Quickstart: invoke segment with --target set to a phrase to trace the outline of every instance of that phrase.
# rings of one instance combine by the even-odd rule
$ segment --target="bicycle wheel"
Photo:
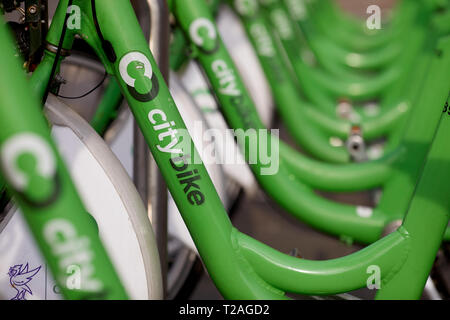
[[[194,278],[198,277],[195,273],[191,275],[191,271],[198,258],[194,250],[195,259],[192,258],[192,248],[195,248],[183,221],[176,216],[180,213],[175,212],[169,215],[176,218],[169,221],[169,231],[170,230],[182,230],[182,238],[187,242],[179,241],[180,237],[172,233],[169,238],[168,250],[169,261],[167,297],[172,298],[176,297],[179,291],[188,292],[193,289],[184,288],[183,285],[188,279],[190,275]],[[110,117],[110,122],[104,134],[104,138],[109,147],[121,163],[128,174],[130,179],[133,175],[133,118],[131,113],[125,102],[116,112],[118,117]],[[64,62],[61,74],[67,81],[67,83],[74,84],[78,91],[86,91],[93,84],[98,83],[102,76],[103,68],[101,64],[94,56],[75,53]],[[98,105],[105,90],[108,85],[103,85],[90,95],[78,100],[70,100],[70,105],[88,121],[92,120],[96,111],[94,106]],[[62,87],[61,92],[66,96],[74,95],[70,89]],[[77,87],[81,82],[86,87],[81,90]],[[170,227],[174,223],[178,225],[175,227]],[[188,281],[192,284],[196,281]]]
[[[87,123],[71,109],[53,96],[49,96],[45,110],[49,119],[53,123],[52,133],[60,152],[68,165],[74,182],[88,210],[98,225],[99,233],[125,287],[132,299],[162,299],[162,288],[159,258],[153,232],[144,207],[135,187],[117,159],[105,143]],[[30,285],[32,291],[26,299],[57,299],[61,298],[51,274],[47,272],[47,267],[29,233],[19,210],[12,205],[0,226],[0,254],[2,258],[0,281],[0,293],[6,298],[14,296],[14,289],[9,283],[8,269],[21,265],[39,269]]]

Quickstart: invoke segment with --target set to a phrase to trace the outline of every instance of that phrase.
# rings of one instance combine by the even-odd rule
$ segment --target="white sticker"
[[[363,218],[369,218],[371,217],[373,213],[373,209],[371,207],[361,206],[357,206],[356,211],[357,215]]]

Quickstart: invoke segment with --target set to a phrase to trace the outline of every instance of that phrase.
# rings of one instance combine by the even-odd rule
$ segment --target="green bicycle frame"
[[[278,172],[273,175],[260,175],[261,163],[251,165],[257,179],[266,192],[291,214],[317,228],[337,235],[364,243],[371,243],[380,237],[385,226],[392,221],[401,219],[406,210],[423,160],[422,156],[434,135],[434,131],[439,119],[435,113],[430,113],[428,108],[422,108],[420,113],[413,114],[408,132],[404,137],[405,143],[395,151],[380,160],[367,163],[340,166],[318,163],[303,156],[280,142],[280,159]],[[203,41],[208,44],[208,49],[193,48],[195,56],[203,67],[217,96],[227,120],[234,129],[264,129],[251,100],[230,57],[219,38],[209,39],[205,30],[198,30],[199,34],[203,33]],[[380,207],[374,210],[341,204],[329,201],[315,194],[311,188],[325,189],[331,191],[346,191],[377,187],[383,185],[391,192],[386,192],[386,198]],[[424,91],[425,95],[417,103],[423,107],[431,105],[439,109],[447,95],[448,74],[444,71],[448,69],[448,53],[441,59],[433,53],[435,61]],[[200,15],[192,9],[189,17],[185,11],[179,18],[180,27],[189,35],[190,22],[204,18],[204,14]],[[236,95],[221,93],[227,85],[240,93]],[[398,196],[399,190],[405,191],[404,201],[391,201]],[[368,210],[370,218],[365,217],[361,212]],[[214,70],[217,64],[221,64],[221,71]],[[214,24],[210,18],[211,24],[208,29],[213,30]],[[222,80],[220,74],[230,75]],[[285,88],[280,80],[280,89]],[[395,173],[397,177],[389,179]],[[197,42],[191,39],[193,45]],[[250,153],[245,152],[248,158]]]
[[[394,45],[399,38],[408,34],[408,30],[413,23],[414,13],[421,9],[424,4],[433,6],[436,8],[442,8],[442,2],[446,2],[446,0],[429,1],[403,0],[397,2],[396,6],[393,10],[393,19],[382,25],[382,29],[368,30],[365,19],[358,19],[356,26],[352,21],[351,16],[347,15],[343,16],[336,7],[335,2],[326,0],[322,1],[310,1],[307,3],[302,0],[284,0],[294,11],[296,6],[301,6],[303,9],[303,15],[291,15],[299,23],[305,22],[315,25],[319,31],[325,35],[332,41],[341,46],[351,50],[368,52],[389,45]],[[359,65],[348,64],[352,67],[363,67],[365,66]],[[330,21],[336,22],[330,27]],[[370,65],[366,67],[374,67]]]
[[[115,75],[123,93],[134,114],[155,159],[167,183],[169,189],[189,229],[205,265],[214,282],[225,298],[242,299],[283,299],[285,291],[309,294],[329,294],[356,289],[366,285],[368,267],[375,265],[381,269],[382,286],[378,298],[418,298],[421,292],[448,221],[449,200],[443,188],[435,189],[450,178],[449,155],[445,152],[446,138],[450,132],[449,118],[444,116],[424,170],[424,174],[417,190],[437,190],[431,197],[425,197],[419,192],[413,202],[402,228],[372,245],[356,253],[343,258],[326,261],[310,261],[291,257],[278,252],[241,233],[232,226],[203,164],[188,162],[199,155],[191,140],[181,143],[179,134],[186,129],[153,58],[129,2],[124,0],[119,1],[95,0],[73,2],[81,7],[82,17],[81,30],[70,30],[63,47],[69,49],[75,33],[83,37],[96,51],[110,73]],[[212,18],[204,0],[180,1],[170,1],[171,8],[184,29],[187,30],[195,18],[204,18],[212,23]],[[55,55],[47,51],[43,62],[33,75],[34,88],[40,88],[39,82],[46,78]],[[57,43],[64,7],[61,2],[49,32],[48,40],[52,43]],[[91,4],[95,4],[98,15],[98,29],[94,27]],[[424,216],[423,208],[433,209],[432,214]],[[401,290],[405,281],[410,289],[406,293]],[[257,118],[244,119],[247,126]],[[117,20],[122,22],[118,29]],[[192,180],[185,181],[188,176]],[[101,30],[102,37],[97,33]]]
[[[342,56],[343,60],[352,57],[356,60],[361,60],[368,55],[337,51],[326,46],[331,42],[312,32],[303,32],[290,18],[291,16],[283,1],[267,1],[263,1],[267,19],[277,31],[281,42],[288,55],[299,81],[305,78],[315,84],[320,85],[322,93],[331,93],[330,88],[341,97],[352,98],[352,94],[358,91],[358,95],[365,91],[376,92],[376,97],[380,95],[401,77],[405,70],[409,70],[418,50],[421,46],[428,31],[426,25],[432,15],[424,8],[418,13],[413,25],[409,28],[409,32],[415,36],[412,37],[403,37],[401,41],[396,41],[391,45],[385,46],[390,52],[375,51],[370,53],[376,57],[389,57],[391,62],[387,64],[378,72],[369,76],[355,73],[342,67],[335,61],[337,56]],[[309,55],[313,56],[315,61],[308,64],[298,57],[300,51],[305,58]],[[327,72],[329,80],[323,80],[321,74],[322,69]],[[348,89],[339,89],[335,82],[348,85]],[[351,95],[346,95],[347,90]],[[392,51],[392,47],[397,48]]]
[[[321,51],[326,49],[331,51],[322,53],[333,62],[344,69],[363,70],[379,70],[392,63],[392,58],[398,54],[405,43],[405,37],[414,26],[417,18],[417,14],[425,8],[425,1],[400,1],[399,7],[395,11],[396,22],[392,23],[387,26],[383,24],[382,29],[371,31],[365,26],[361,29],[363,32],[352,31],[344,33],[351,39],[350,41],[360,48],[355,50],[355,46],[349,45],[348,39],[342,39],[342,33],[340,26],[339,20],[329,20],[326,24],[322,13],[327,11],[327,8],[317,9],[317,18],[312,19],[303,17],[300,19],[294,13],[295,7],[302,1],[292,0],[286,0],[282,1],[288,6],[293,21],[303,30],[308,33],[309,40],[314,41],[315,35],[323,41],[316,42],[317,48]],[[308,16],[308,10],[305,10],[305,16]],[[361,18],[362,26],[366,22]],[[378,34],[378,39],[373,34],[374,32]],[[404,19],[402,23],[398,20],[400,18]],[[380,43],[380,38],[383,38],[383,43]],[[320,2],[318,6],[323,5]]]
[[[431,9],[423,8],[409,31],[415,36],[408,37],[408,41],[403,40],[397,52],[388,54],[379,52],[373,54],[377,57],[389,55],[396,58],[393,62],[378,73],[369,77],[351,76],[342,69],[327,71],[337,65],[331,57],[336,56],[348,57],[353,55],[346,52],[340,53],[332,50],[326,46],[330,42],[311,32],[305,32],[306,36],[302,35],[301,30],[290,21],[288,11],[281,2],[272,1],[265,6],[268,18],[276,30],[285,30],[280,36],[280,40],[288,56],[298,80],[301,84],[303,93],[311,100],[323,107],[329,106],[333,115],[335,110],[336,99],[348,98],[352,101],[364,101],[382,96],[388,92],[392,84],[401,81],[405,81],[405,73],[412,69],[413,63],[428,33],[428,26],[431,15]],[[308,43],[312,47],[315,58],[319,61],[314,65],[308,65],[303,59],[299,59],[299,50]],[[318,45],[323,47],[318,50]]]
[[[409,77],[413,79],[412,83],[405,80],[395,85],[395,89],[390,90],[392,94],[385,99],[385,104],[392,107],[382,107],[378,115],[367,120],[348,121],[333,119],[304,101],[298,94],[298,89],[295,84],[295,80],[290,78],[290,73],[286,66],[282,63],[283,59],[280,49],[270,30],[272,29],[261,16],[256,0],[254,1],[232,1],[234,8],[240,13],[248,35],[256,50],[260,62],[270,83],[279,109],[282,117],[292,135],[302,148],[317,158],[325,161],[342,163],[349,162],[350,155],[344,146],[331,146],[330,139],[335,137],[346,140],[350,134],[353,124],[357,124],[362,130],[363,137],[368,141],[387,135],[389,141],[387,151],[398,145],[399,129],[403,127],[400,123],[404,122],[405,115],[410,109],[411,103],[421,84],[427,67],[427,54],[413,68],[414,74]],[[185,53],[186,39],[181,35],[179,29],[175,29],[175,40],[173,41],[171,61],[174,62],[173,68],[177,69],[185,59]],[[406,89],[409,93],[407,98],[403,97]],[[430,50],[434,50],[433,46],[428,46]],[[288,87],[281,90],[280,86]]]
[[[240,12],[247,33],[255,48],[258,57],[273,91],[281,115],[289,131],[302,148],[319,159],[332,162],[350,162],[350,155],[344,146],[336,147],[329,144],[330,137],[336,137],[346,140],[350,134],[352,126],[356,124],[361,128],[364,138],[369,141],[384,135],[388,135],[399,128],[398,124],[410,108],[405,107],[411,104],[404,99],[395,102],[397,106],[385,111],[375,118],[360,122],[353,122],[333,119],[306,103],[298,93],[298,89],[287,67],[283,63],[283,56],[271,32],[269,27],[260,13],[257,5],[247,8],[242,5],[237,6],[238,1],[234,1],[234,8]],[[416,87],[421,85],[424,76],[420,74],[426,69],[427,61],[425,56],[425,61],[415,67],[416,75],[413,87],[409,90],[413,93],[417,93]],[[316,130],[323,131],[323,134],[315,131]],[[286,87],[285,90],[279,87]],[[398,92],[403,90],[394,90]]]
[[[14,57],[13,42],[4,22],[0,22],[0,41],[2,45],[0,52],[1,73],[0,79],[0,168],[10,193],[21,209],[35,239],[64,297],[68,299],[126,299],[127,295],[101,242],[98,233],[98,228],[93,217],[88,214],[77,194],[70,177],[51,139],[49,129],[37,99],[29,87],[19,58]],[[80,270],[82,288],[71,288],[68,284],[76,267]]]
[[[372,240],[361,240],[358,236],[354,237],[354,231],[350,231],[338,233],[347,240],[355,238],[358,241],[368,242],[375,241],[380,235],[384,226],[389,224],[392,221],[401,219],[402,215],[397,213],[406,211],[408,203],[409,195],[411,195],[414,188],[416,172],[420,169],[421,158],[419,155],[424,153],[424,148],[420,147],[419,149],[412,144],[407,143],[409,154],[415,154],[418,160],[414,163],[408,162],[401,160],[410,158],[406,156],[401,157],[395,156],[396,162],[393,163],[387,159],[392,158],[392,156],[385,158],[386,162],[384,164],[388,167],[390,167],[389,172],[395,172],[399,170],[392,169],[398,167],[409,168],[405,180],[404,170],[400,171],[400,175],[396,173],[396,178],[388,178],[384,176],[385,193],[380,204],[376,209],[374,214],[375,220],[383,221],[385,222],[372,225],[372,231],[367,236],[372,235]],[[438,119],[428,112],[428,109],[422,108],[422,113],[415,112],[414,117],[415,120],[411,120],[410,130],[409,138],[405,137],[405,141],[413,139],[414,135],[427,137],[430,141],[433,136],[433,131],[426,128],[432,128]],[[293,107],[292,102],[289,98],[295,96],[293,90],[286,90],[280,89],[284,86],[290,87],[290,82],[282,78],[280,64],[275,58],[266,56],[260,61],[264,64],[268,66],[268,73],[277,75],[277,89],[278,97],[284,98],[283,102]],[[310,199],[312,198],[318,200],[319,206],[317,206],[317,202],[306,210],[304,209],[304,205],[292,206],[287,210],[293,210],[294,214],[302,220],[310,221],[316,215],[323,216],[323,208],[329,203],[316,198],[319,198],[313,194],[308,194],[304,196]],[[303,119],[296,119],[295,114],[290,114],[290,123],[297,127],[299,131],[304,133],[306,136],[311,133],[306,123],[299,125],[298,121]],[[356,209],[356,213],[362,210],[373,212],[372,209],[347,206],[338,206],[339,210],[344,211],[351,215]],[[314,173],[320,176],[323,171],[323,167],[318,166],[315,170],[311,171],[311,167],[305,167],[306,164],[302,160],[304,170],[309,172],[313,172],[310,179],[314,180]],[[260,29],[262,27],[257,25],[259,21],[254,15],[249,24],[249,28]],[[430,82],[430,85],[423,89],[423,91],[429,92],[431,97],[435,95],[434,85]],[[398,193],[398,186],[402,187],[404,196],[401,201],[395,201]],[[347,185],[355,189],[357,188],[353,182],[352,176],[347,176],[348,180],[346,180]],[[376,164],[373,168],[373,173],[379,177],[383,176],[379,170],[380,166]],[[360,173],[363,172],[355,167],[354,176],[367,177],[367,175]],[[323,223],[315,221],[311,224],[323,229]],[[358,222],[355,226],[346,230],[358,230],[362,222]],[[423,146],[428,145],[427,139],[423,139]],[[442,72],[442,67],[438,65],[435,67]],[[328,184],[336,188],[333,182],[328,182]],[[427,126],[419,126],[423,122],[427,123]],[[418,130],[419,127],[425,128],[425,131]],[[434,52],[434,45],[431,45],[431,51]],[[425,119],[435,119],[430,122]],[[330,226],[324,229],[330,231]],[[112,92],[115,96],[120,94]],[[304,189],[300,194],[305,194]],[[317,139],[311,141],[317,143]],[[302,178],[305,174],[299,174]],[[368,179],[364,181],[372,181],[374,180]],[[415,92],[421,91],[416,88]],[[437,82],[440,77],[436,77]],[[402,131],[397,128],[397,132]],[[305,216],[310,217],[305,220]],[[396,137],[401,136],[397,133]],[[331,191],[336,189],[329,188]],[[259,41],[254,40],[256,44]],[[445,83],[446,79],[441,81]],[[327,173],[326,178],[330,175]],[[279,197],[275,194],[275,198]],[[424,108],[427,105],[423,104]]]

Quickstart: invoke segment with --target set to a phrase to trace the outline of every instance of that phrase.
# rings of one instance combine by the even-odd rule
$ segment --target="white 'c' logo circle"
[[[141,62],[144,66],[144,74],[147,78],[151,79],[153,73],[151,64],[147,57],[143,54],[139,52],[131,52],[123,56],[119,64],[119,71],[121,76],[125,83],[131,87],[135,88],[135,79],[129,76],[127,69],[130,63],[136,61]]]
[[[201,46],[205,43],[204,42],[202,38],[199,34],[199,29],[203,27],[206,28],[208,37],[214,41],[217,37],[217,33],[213,23],[209,20],[206,18],[199,18],[192,22],[192,23],[189,28],[189,32],[192,40],[196,45]]]
[[[51,148],[46,141],[37,135],[32,133],[22,133],[9,138],[1,147],[0,158],[7,180],[19,191],[24,191],[26,188],[29,182],[26,174],[19,169],[17,161],[18,157],[23,154],[28,153],[32,154],[36,160],[36,169],[42,177],[50,178],[55,174],[56,168],[56,162]]]

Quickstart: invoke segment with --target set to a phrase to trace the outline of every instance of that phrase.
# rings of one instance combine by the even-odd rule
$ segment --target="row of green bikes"
[[[335,0],[1,0],[0,5],[0,209],[0,298],[5,300],[102,299],[180,299],[188,297],[204,268],[224,299],[357,299],[353,292],[364,287],[375,290],[375,299],[449,299],[450,229],[450,105],[450,2],[446,0],[397,0],[393,8],[358,17],[347,12]],[[244,193],[247,198],[262,192],[296,220],[344,242],[361,244],[362,250],[331,260],[311,260],[274,249],[235,228],[229,216]],[[363,192],[370,197],[370,205],[353,204],[327,196]],[[279,122],[289,139],[279,137]],[[381,13],[381,25],[374,24]]]

